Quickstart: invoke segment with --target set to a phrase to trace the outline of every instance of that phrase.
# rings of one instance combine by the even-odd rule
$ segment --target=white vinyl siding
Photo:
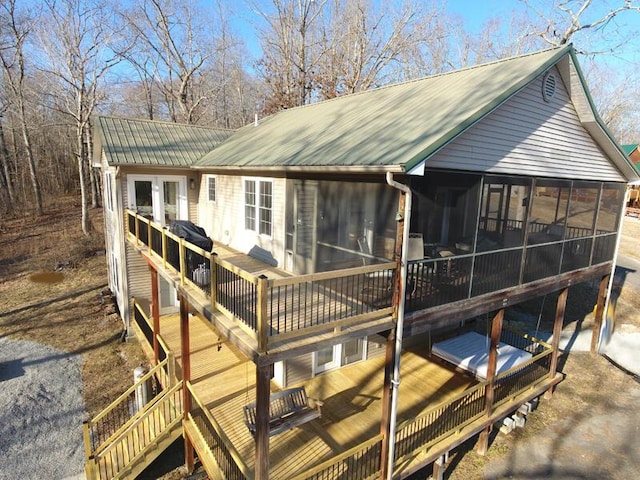
[[[216,243],[227,245],[242,252],[250,254],[282,267],[284,263],[285,211],[285,178],[252,178],[221,174],[217,173],[216,178],[216,194],[217,202],[208,202],[207,174],[203,174],[201,183],[198,223]],[[250,230],[245,229],[245,209],[246,205],[245,190],[245,180],[254,180],[268,182],[271,186],[271,202],[270,215],[271,231],[270,235],[261,234],[257,231],[261,214],[258,210],[259,202],[258,185],[256,181],[255,229]],[[263,211],[262,218],[268,220]]]
[[[556,93],[549,103],[542,98],[542,75],[490,114],[450,143],[426,162],[428,168],[442,168],[495,173],[593,180],[624,181],[623,176],[604,154],[581,124],[558,72],[556,70]]]

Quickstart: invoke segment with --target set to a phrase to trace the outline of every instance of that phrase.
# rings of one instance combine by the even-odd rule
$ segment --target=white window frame
[[[206,178],[206,197],[208,202],[212,203],[216,203],[217,195],[217,175],[206,175],[205,180]],[[213,200],[211,197],[211,181],[213,181]]]
[[[351,339],[361,341],[362,350],[360,358],[356,358],[348,360],[345,356],[344,347],[342,343],[335,345],[332,347],[327,347],[333,349],[333,356],[332,361],[321,365],[318,364],[318,351],[314,351],[312,355],[312,376],[315,376],[325,372],[335,370],[344,366],[350,365],[367,359],[368,343],[368,338],[366,337]]]
[[[108,211],[113,212],[113,204],[114,206],[113,197],[113,176],[111,172],[105,172],[105,182],[104,189],[105,203]]]
[[[161,186],[163,181],[173,181],[178,183],[178,219],[185,220],[189,220],[189,214],[187,194],[187,181],[186,176],[166,175],[155,175],[127,174],[127,194],[128,208],[135,209],[135,181],[148,181],[152,183],[152,204],[154,220],[158,223],[163,224],[164,214],[164,204],[161,192]]]
[[[274,182],[272,178],[256,177],[243,177],[243,209],[244,226],[245,230],[253,232],[263,237],[272,238],[273,234],[273,226]],[[266,209],[270,212],[269,227],[269,233],[261,232],[261,210]],[[269,208],[262,205],[262,185],[267,183],[271,185],[270,199],[271,199]],[[255,186],[254,194],[255,198],[255,204],[247,204],[247,182],[253,182]],[[248,218],[247,213],[250,207],[253,212],[253,228],[247,225]]]

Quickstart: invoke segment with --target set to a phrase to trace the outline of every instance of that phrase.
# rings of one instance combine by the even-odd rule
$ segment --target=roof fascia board
[[[558,50],[557,54],[552,57],[539,67],[533,72],[497,98],[446,134],[426,149],[407,162],[405,166],[406,171],[416,171],[416,167],[422,162],[426,162],[428,159],[439,151],[446,145],[491,113],[523,89],[530,83],[552,67],[563,57],[573,50],[571,46],[567,46]]]
[[[571,47],[567,60],[567,64],[559,68],[560,73],[568,77],[563,78],[580,119],[584,127],[592,136],[621,172],[628,182],[640,180],[639,174],[610,131],[598,113],[593,100],[586,86],[586,80],[577,59],[576,51]]]
[[[252,166],[249,170],[247,167],[231,166],[221,166],[209,165],[205,166],[195,165],[191,165],[190,169],[199,171],[205,173],[208,171],[241,171],[245,172],[252,171],[277,172],[327,173],[328,171],[332,172],[353,173],[383,173],[389,172],[396,173],[404,173],[404,169],[401,165],[369,166],[278,166],[274,167],[270,166]]]

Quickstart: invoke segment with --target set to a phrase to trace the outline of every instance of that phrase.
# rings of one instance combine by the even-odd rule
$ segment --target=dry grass
[[[91,219],[96,232],[88,238],[81,233],[79,207],[76,197],[65,197],[46,208],[47,214],[41,218],[28,216],[3,222],[0,232],[0,336],[35,341],[83,357],[83,394],[88,414],[93,416],[112,401],[132,383],[132,368],[145,361],[136,342],[122,343],[120,339],[123,325],[109,298],[101,294],[106,285],[106,267],[104,253],[101,210],[91,211]],[[33,275],[57,270],[62,274],[52,283],[33,280],[46,280]]]

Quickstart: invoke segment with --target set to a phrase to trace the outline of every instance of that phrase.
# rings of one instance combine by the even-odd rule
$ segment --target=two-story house
[[[195,453],[212,478],[403,478],[428,465],[440,476],[450,451],[480,433],[479,449],[485,450],[493,424],[557,385],[558,340],[569,286],[583,282],[601,282],[595,321],[601,321],[610,286],[627,183],[639,177],[596,113],[572,47],[565,46],[278,112],[235,131],[111,117],[96,117],[96,159],[103,169],[109,282],[129,334],[138,336],[156,369],[149,374],[160,378],[159,394],[132,420],[122,420],[116,435],[107,430],[106,414],[87,423],[88,471],[95,478],[135,475],[154,455],[146,444],[163,445],[162,430],[185,437],[186,464],[192,469]],[[506,327],[504,313],[521,302],[549,294],[558,300],[551,342]],[[196,237],[177,233],[175,220],[191,220],[213,240],[213,251],[197,246]]]

